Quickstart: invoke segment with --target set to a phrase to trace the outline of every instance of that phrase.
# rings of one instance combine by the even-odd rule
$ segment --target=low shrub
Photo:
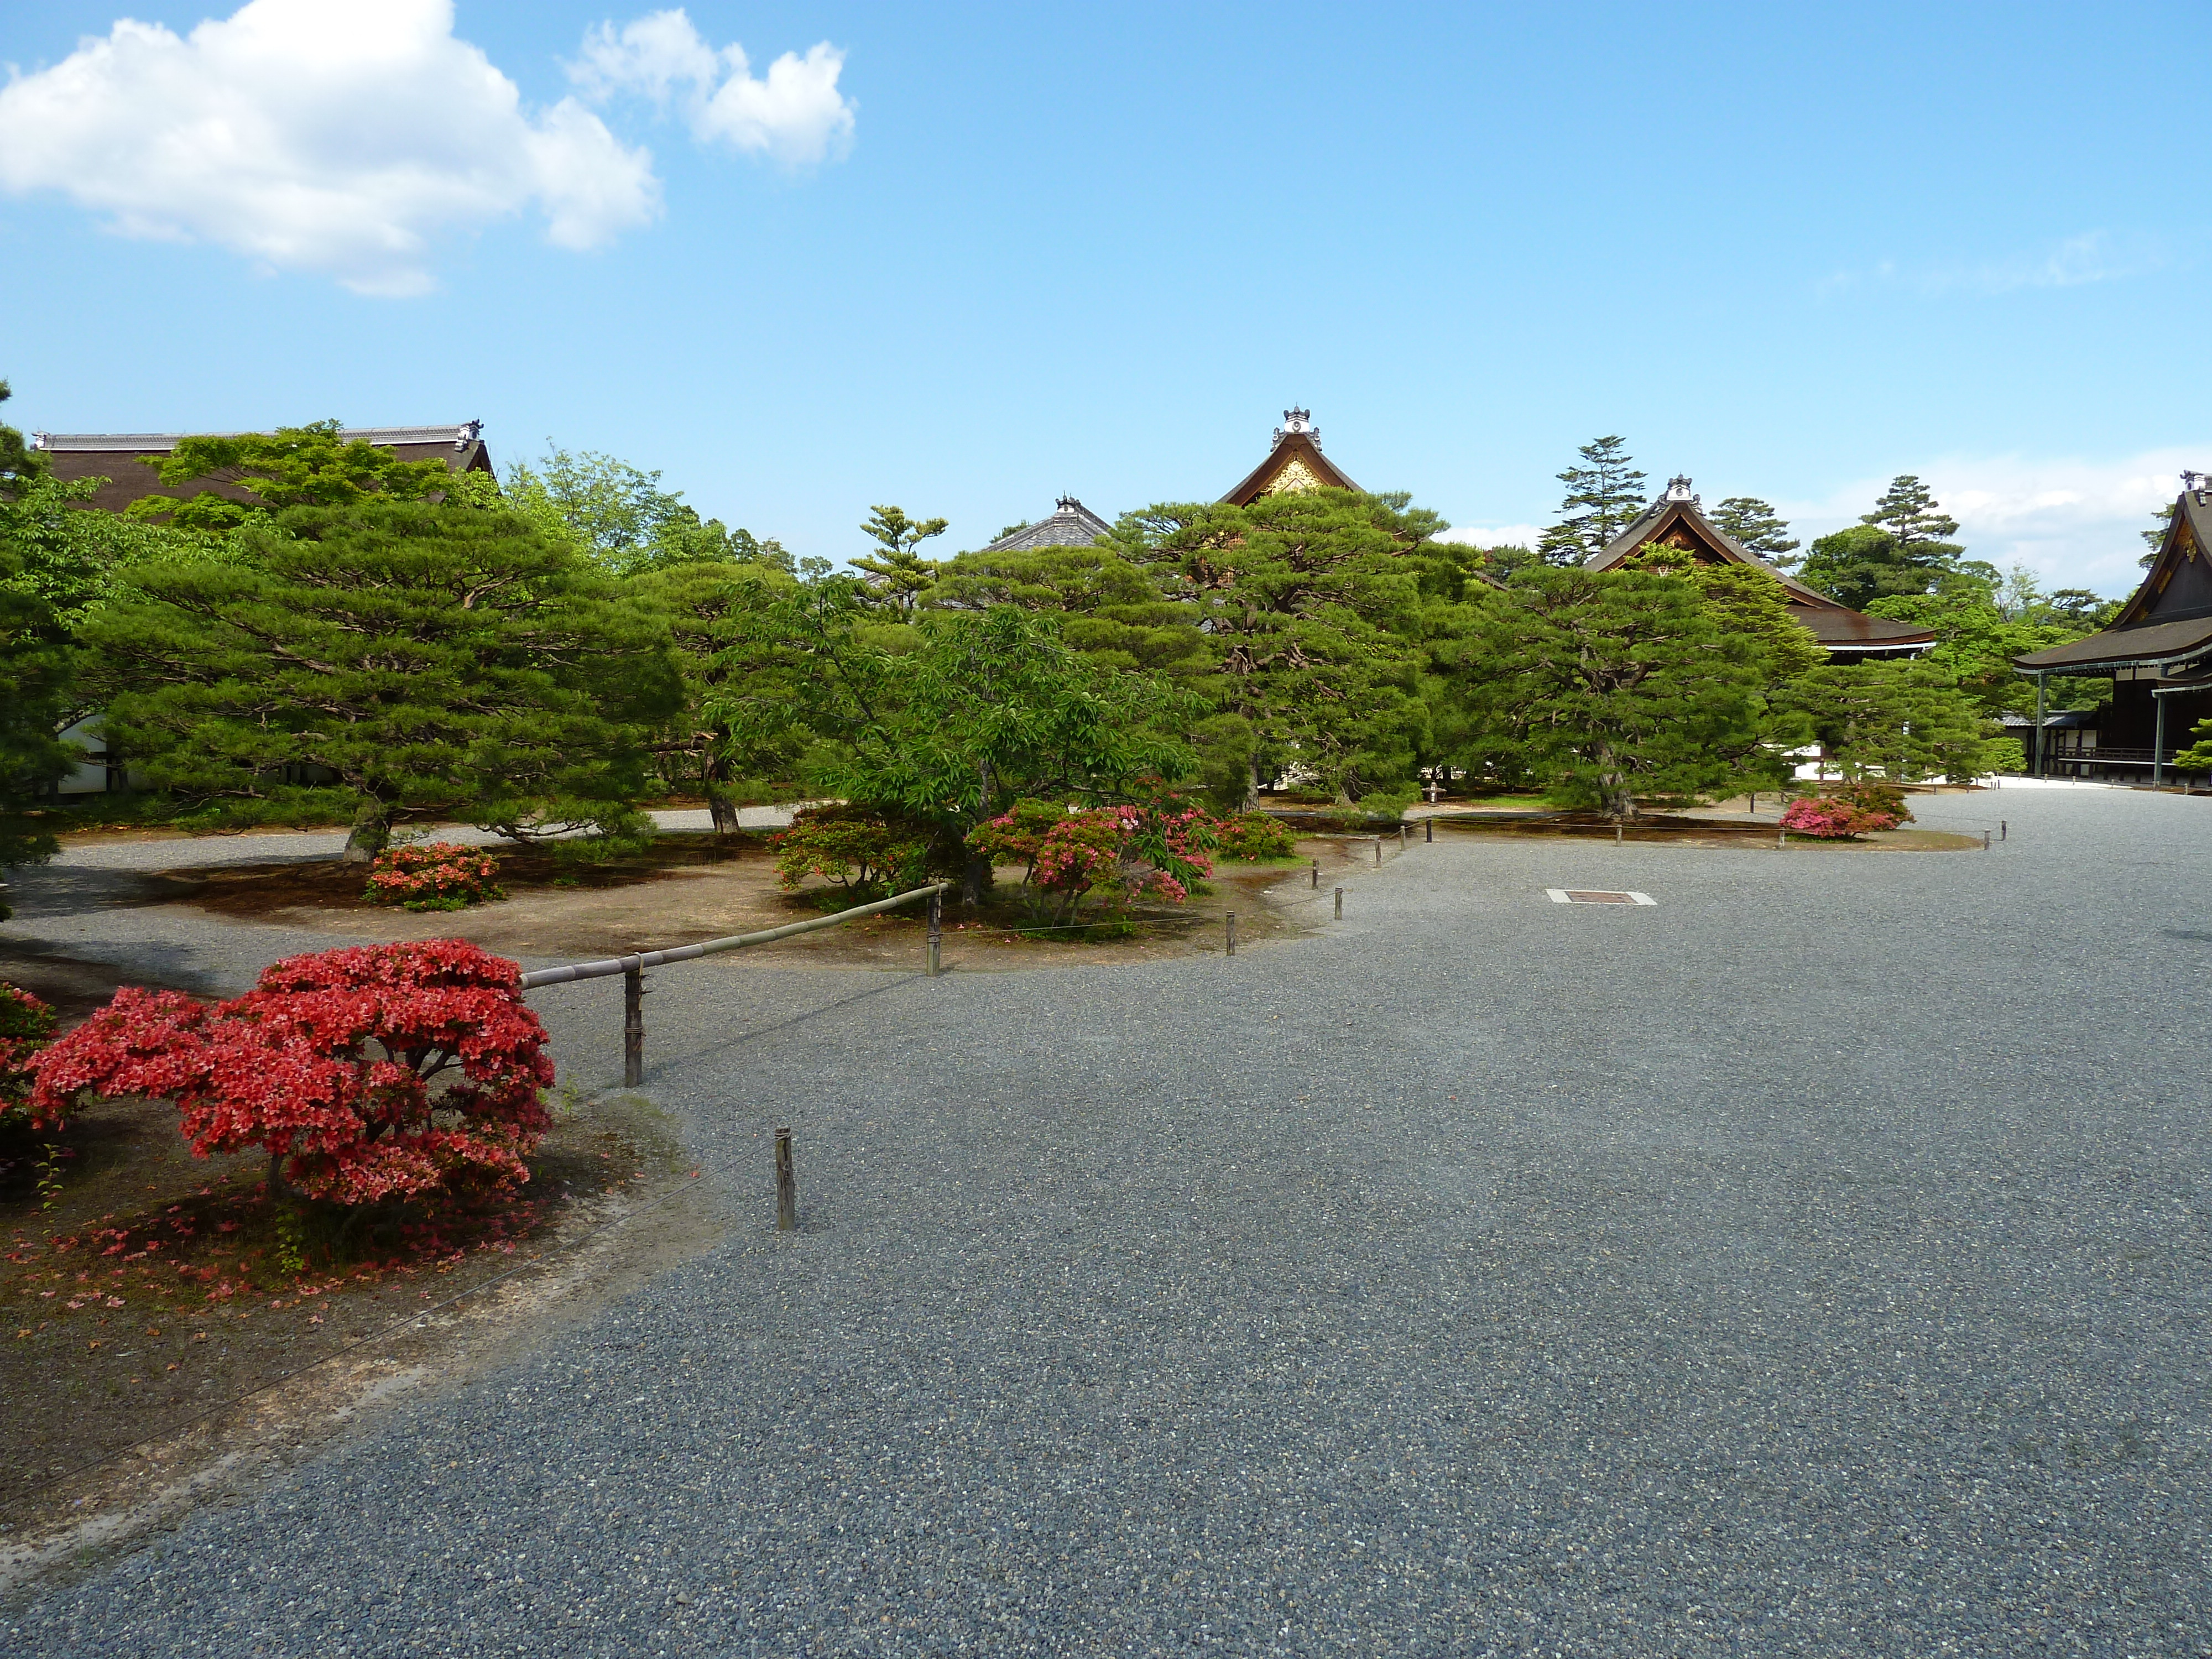
[[[1213,828],[1218,850],[1224,858],[1249,861],[1290,858],[1296,854],[1296,838],[1285,826],[1263,812],[1244,812],[1214,821]]]
[[[874,810],[841,803],[799,809],[789,827],[769,837],[780,885],[786,892],[796,890],[808,873],[819,875],[856,901],[872,899],[920,884],[927,872],[931,836],[927,828],[904,823]]]
[[[477,902],[501,900],[507,896],[497,884],[497,860],[487,852],[445,842],[402,843],[389,847],[373,862],[365,897],[372,902],[398,905],[410,911],[454,911]]]
[[[0,1124],[13,1127],[28,1123],[27,1107],[34,1080],[29,1062],[54,1035],[58,1019],[52,1008],[40,998],[6,981],[0,981]]]
[[[1905,803],[1905,791],[1900,786],[1863,778],[1833,786],[1825,793],[1843,800],[1860,811],[1887,816],[1894,821],[1889,827],[1913,821],[1913,816]]]
[[[978,854],[1005,863],[1024,859],[1033,912],[1056,927],[1073,924],[1087,900],[1095,910],[1117,915],[1138,895],[1151,891],[1178,904],[1187,899],[1191,885],[1212,872],[1208,854],[1215,844],[1214,823],[1202,810],[1171,798],[1164,803],[1133,804],[1073,811],[1049,803],[1025,802],[971,832],[968,845]]]
[[[1898,820],[1887,813],[1866,811],[1836,795],[1803,797],[1790,805],[1780,820],[1780,827],[1788,832],[1820,839],[1848,839],[1864,833],[1894,829]]]
[[[543,1027],[521,999],[518,964],[450,939],[344,949],[287,958],[264,969],[252,992],[212,1006],[175,993],[124,988],[102,1011],[31,1059],[33,1126],[57,1125],[84,1099],[149,1097],[174,1101],[186,1141],[200,1158],[258,1146],[268,1153],[270,1195],[301,1195],[349,1206],[445,1189],[487,1193],[527,1181],[524,1161],[551,1122],[540,1093],[555,1080]]]

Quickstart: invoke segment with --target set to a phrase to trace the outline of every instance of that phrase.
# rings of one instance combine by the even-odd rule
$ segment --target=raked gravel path
[[[695,964],[655,976],[648,1091],[681,1119],[738,1222],[726,1242],[501,1372],[406,1410],[264,1490],[0,1621],[0,1650],[14,1655],[1303,1654],[2184,1655],[2212,1652],[2207,1343],[2212,801],[2106,790],[2014,790],[1925,802],[1926,827],[2010,830],[1989,854],[1740,851],[1443,837],[1350,881],[1346,919],[1312,939],[1152,967],[918,976]],[[20,873],[27,929],[60,948],[127,951],[224,989],[298,939],[173,908],[74,912],[69,868]],[[569,1074],[598,1087],[617,1062],[616,983],[539,993]],[[769,1135],[796,1128],[805,1229],[770,1231]],[[1654,907],[1559,906],[1547,887],[1644,890]]]

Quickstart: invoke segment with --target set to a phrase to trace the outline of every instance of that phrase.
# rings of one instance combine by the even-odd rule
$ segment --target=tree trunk
[[[356,812],[343,855],[343,863],[363,864],[373,862],[388,843],[391,830],[388,809],[383,803],[373,800],[364,803]]]
[[[965,860],[963,868],[960,898],[962,908],[973,912],[980,903],[983,892],[993,884],[993,866],[988,859],[971,856]]]
[[[1241,810],[1246,812],[1258,811],[1261,807],[1261,782],[1259,764],[1256,760],[1248,768],[1247,787]]]
[[[702,769],[702,786],[709,812],[713,832],[718,836],[736,836],[739,831],[738,807],[726,798],[721,786],[728,781],[730,766],[726,758],[710,753]]]

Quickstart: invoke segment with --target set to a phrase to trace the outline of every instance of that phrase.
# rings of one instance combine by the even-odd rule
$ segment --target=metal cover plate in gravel
[[[1548,889],[1547,895],[1556,903],[1593,903],[1650,906],[1656,903],[1650,896],[1642,892]]]

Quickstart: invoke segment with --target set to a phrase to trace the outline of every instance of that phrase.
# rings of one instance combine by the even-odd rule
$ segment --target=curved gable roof
[[[1323,455],[1315,434],[1293,427],[1279,431],[1270,453],[1250,474],[1219,499],[1222,503],[1242,506],[1279,489],[1329,488],[1358,490],[1359,487]]]
[[[977,550],[987,553],[1028,550],[1048,546],[1090,546],[1110,532],[1110,525],[1073,497],[1060,498],[1054,514]]]

